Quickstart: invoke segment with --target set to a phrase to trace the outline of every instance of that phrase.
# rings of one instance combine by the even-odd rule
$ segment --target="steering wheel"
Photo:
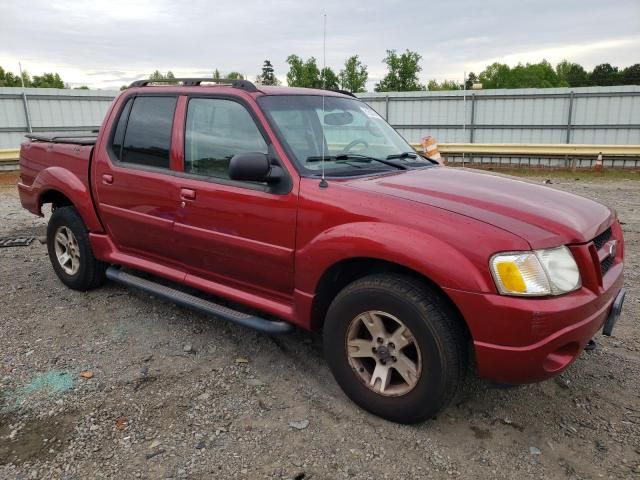
[[[357,145],[363,145],[365,149],[369,147],[369,144],[363,139],[355,139],[343,148],[342,153],[343,154],[347,154]]]

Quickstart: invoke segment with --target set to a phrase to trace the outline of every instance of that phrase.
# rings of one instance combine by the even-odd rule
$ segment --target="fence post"
[[[566,136],[566,144],[570,143],[571,132],[572,126],[572,115],[574,96],[574,91],[571,91],[570,94],[569,98],[568,115],[567,123]]]
[[[475,112],[476,96],[474,92],[471,96],[471,115],[469,129],[470,127],[470,143],[474,143],[474,134],[475,116]]]
[[[567,121],[566,138],[566,144],[570,144],[571,137],[572,119],[572,114],[574,97],[574,93],[575,92],[571,91],[569,96],[568,115]],[[576,170],[576,159],[572,157],[571,162],[571,170],[574,171]],[[566,162],[569,159],[565,159]]]
[[[388,123],[389,115],[389,108],[390,98],[388,94],[386,95],[385,96],[385,119]]]
[[[32,127],[29,108],[27,98],[26,92],[22,91],[22,97],[25,114],[26,121],[27,125],[27,129],[29,133],[32,133]]]

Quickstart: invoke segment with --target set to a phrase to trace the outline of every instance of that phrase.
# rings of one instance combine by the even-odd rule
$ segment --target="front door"
[[[258,127],[247,105],[229,98],[189,98],[184,133],[184,174],[180,180],[182,204],[178,211],[175,224],[176,240],[183,261],[188,271],[194,275],[256,294],[271,296],[279,300],[290,298],[293,292],[294,251],[297,197],[295,192],[276,193],[266,184],[229,180],[228,171],[230,158],[238,153],[255,152],[269,153],[268,138]]]

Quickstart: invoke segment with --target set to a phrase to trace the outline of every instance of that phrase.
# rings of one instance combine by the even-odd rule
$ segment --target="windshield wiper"
[[[325,160],[349,163],[345,161],[350,161],[364,163],[371,163],[372,160],[399,169],[406,170],[410,167],[385,159],[381,159],[364,155],[349,153],[351,154],[340,154],[333,156],[324,156]],[[306,159],[307,162],[316,162],[322,160],[322,156],[311,156]]]
[[[417,154],[414,152],[401,152],[403,153],[387,155],[386,159],[388,160],[393,159],[401,159],[410,158],[414,159],[417,158]]]

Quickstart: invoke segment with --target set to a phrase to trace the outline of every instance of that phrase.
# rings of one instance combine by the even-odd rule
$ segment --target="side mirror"
[[[267,182],[271,168],[270,162],[266,154],[254,152],[249,152],[245,153],[240,153],[233,156],[230,161],[229,168],[229,175],[230,179],[239,181],[262,182]]]

